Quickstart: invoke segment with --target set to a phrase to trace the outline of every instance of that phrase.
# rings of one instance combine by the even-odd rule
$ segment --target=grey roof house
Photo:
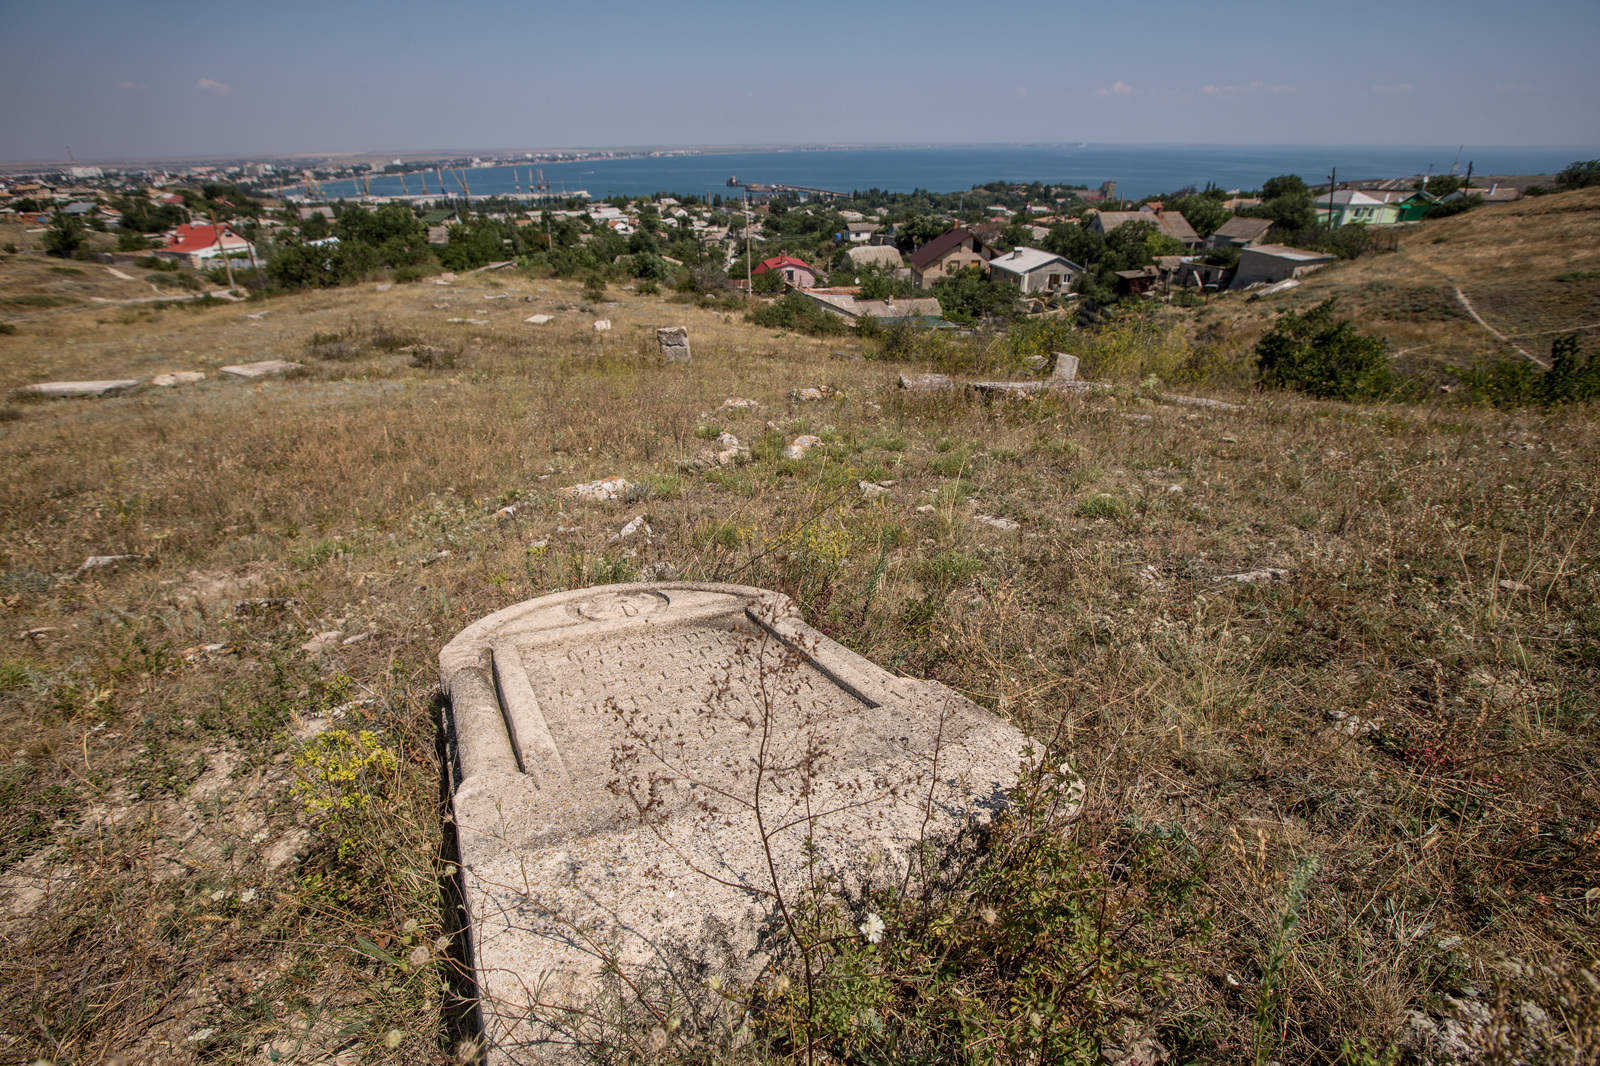
[[[1208,238],[1206,247],[1214,249],[1232,247],[1243,248],[1260,244],[1267,238],[1274,225],[1271,219],[1249,218],[1236,216],[1228,221]]]
[[[1010,252],[996,255],[988,262],[992,275],[1016,283],[1023,293],[1053,293],[1069,287],[1075,278],[1082,273],[1083,268],[1061,256],[1040,249],[1018,246]]]

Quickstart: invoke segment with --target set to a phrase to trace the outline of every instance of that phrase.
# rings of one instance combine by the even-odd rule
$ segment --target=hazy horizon
[[[624,0],[597,16],[575,7],[482,0],[443,11],[411,0],[383,4],[317,5],[291,0],[268,13],[181,3],[85,1],[66,28],[47,8],[14,9],[0,50],[0,161],[79,161],[641,148],[737,148],[1016,144],[1600,146],[1600,67],[1591,58],[1600,34],[1600,5],[1580,0],[1528,0],[1509,18],[1503,5],[1464,0],[1433,21],[1375,0],[1351,0],[1333,9],[1250,0],[1204,8],[1159,0],[1132,18],[1110,18],[1100,5],[1066,4],[1007,18],[940,1],[869,8],[823,1],[801,10],[738,11],[699,3],[671,11]]]

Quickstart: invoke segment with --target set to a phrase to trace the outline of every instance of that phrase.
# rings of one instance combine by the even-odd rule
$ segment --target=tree
[[[1088,266],[1099,262],[1105,251],[1105,239],[1099,234],[1077,223],[1059,223],[1051,228],[1049,233],[1041,243],[1044,250],[1064,257],[1082,266]]]
[[[1181,242],[1162,232],[1154,222],[1141,220],[1123,223],[1106,236],[1104,254],[1100,261],[1111,270],[1128,270],[1152,264],[1157,256],[1181,255],[1184,250]]]
[[[1193,195],[1185,197],[1177,198],[1165,202],[1167,209],[1181,213],[1200,237],[1208,237],[1223,225],[1232,217],[1232,213],[1214,198],[1207,195]]]
[[[1393,380],[1386,341],[1360,334],[1348,320],[1334,321],[1335,301],[1330,299],[1303,313],[1286,312],[1256,346],[1257,362],[1262,386],[1297,390],[1319,398],[1350,401],[1381,394],[1391,387]]]
[[[1311,194],[1307,184],[1297,175],[1289,174],[1267,179],[1262,188],[1262,199],[1266,201],[1285,197],[1310,198]]]
[[[1565,191],[1596,186],[1600,186],[1600,158],[1587,161],[1575,161],[1558,174],[1555,181],[1555,186],[1558,191]]]
[[[314,213],[300,221],[299,229],[302,237],[308,241],[322,240],[331,235],[332,227],[326,217],[319,213]]]
[[[897,233],[902,242],[908,241],[913,249],[943,234],[948,228],[942,220],[924,214],[915,214],[908,218],[897,227]]]
[[[939,300],[945,318],[954,322],[970,324],[984,318],[1009,318],[1015,314],[1020,292],[1014,284],[988,276],[981,266],[974,265],[951,275],[942,276],[934,282],[932,293]]]
[[[40,240],[46,251],[64,258],[71,258],[87,241],[86,228],[80,219],[57,209],[53,214],[51,223]]]

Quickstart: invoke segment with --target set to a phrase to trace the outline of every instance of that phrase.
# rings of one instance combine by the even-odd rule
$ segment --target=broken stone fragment
[[[545,314],[535,314],[525,319],[525,322],[537,325],[545,324],[553,320],[553,316]]]
[[[827,385],[822,386],[797,388],[790,391],[789,396],[791,400],[798,402],[811,402],[837,398],[843,394],[839,390]]]
[[[624,540],[642,531],[649,537],[653,532],[650,527],[645,521],[645,515],[640,515],[629,521],[617,534],[608,539],[612,541]]]
[[[158,387],[172,387],[196,383],[205,379],[206,375],[202,372],[192,371],[179,371],[156,375],[151,380],[151,384]]]
[[[973,519],[978,522],[1003,531],[1015,530],[1019,528],[1019,523],[1013,520],[1001,517],[984,514],[974,514]]]
[[[1281,582],[1287,580],[1289,572],[1285,569],[1273,568],[1263,568],[1222,576],[1217,580],[1229,580],[1246,584],[1267,584]]]
[[[726,400],[722,403],[721,408],[726,409],[739,409],[756,408],[761,406],[758,402],[744,398],[731,398]]]
[[[858,487],[862,494],[868,498],[873,498],[887,494],[890,490],[884,485],[863,480],[858,481]]]
[[[139,556],[128,554],[116,555],[92,556],[86,558],[75,573],[79,576],[91,571],[114,567],[123,562],[138,559]]]
[[[318,634],[301,646],[301,650],[311,655],[317,655],[338,645],[342,635],[339,631],[328,631]]]
[[[797,437],[786,446],[784,453],[786,459],[802,459],[810,449],[820,446],[823,442],[820,438],[813,435],[802,435]]]
[[[612,326],[609,319],[597,319],[593,324],[594,329],[599,332],[611,331]]]

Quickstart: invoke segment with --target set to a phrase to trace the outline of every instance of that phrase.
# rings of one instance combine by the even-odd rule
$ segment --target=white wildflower
[[[872,944],[877,944],[882,940],[886,927],[881,917],[874,913],[869,913],[866,919],[859,927],[861,934]]]
[[[210,898],[212,902],[221,903],[226,897],[228,893],[224,890],[218,890],[211,893]]]
[[[241,903],[251,903],[255,901],[257,897],[257,890],[254,888],[247,888],[240,893],[239,898]]]
[[[427,964],[430,957],[430,953],[428,947],[419,945],[410,952],[408,956],[408,962],[414,968],[419,968]]]

